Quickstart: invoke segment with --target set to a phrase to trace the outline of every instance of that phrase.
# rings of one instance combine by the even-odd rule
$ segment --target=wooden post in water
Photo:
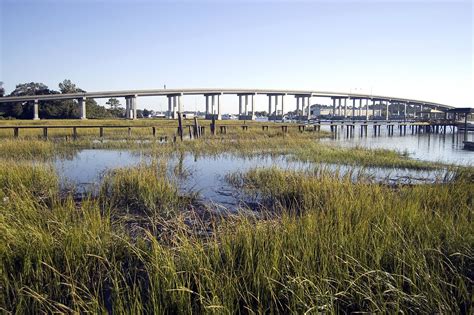
[[[194,126],[195,138],[200,138],[201,134],[197,117],[194,117]]]
[[[192,125],[188,125],[188,129],[189,137],[191,140],[193,136],[192,128],[193,130],[193,126]]]
[[[467,139],[468,133],[468,122],[467,124],[468,118],[468,114],[466,111],[465,115],[464,126],[464,141],[465,141],[469,140]]]
[[[216,130],[215,126],[216,128],[215,121],[215,115],[213,115],[212,118],[211,125],[210,123],[211,134],[214,135],[216,134]]]
[[[182,116],[181,112],[179,112],[177,113],[178,117],[178,133],[181,141],[183,141],[183,133],[182,120]]]

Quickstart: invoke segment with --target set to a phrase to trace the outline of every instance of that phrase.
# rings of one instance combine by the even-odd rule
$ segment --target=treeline
[[[33,82],[20,84],[16,85],[16,89],[6,96],[4,90],[0,83],[0,97],[7,96],[21,96],[44,95],[79,93],[87,92],[77,86],[69,80],[65,80],[58,85],[59,90],[54,90],[42,83]],[[46,100],[40,101],[39,112],[39,117],[46,119],[55,119],[78,118],[80,117],[78,102],[77,100]],[[99,105],[94,99],[86,99],[86,106],[87,118],[121,118],[125,116],[125,110],[117,99],[113,98],[106,103],[107,107]],[[6,103],[0,103],[0,118],[21,119],[31,119],[33,116],[33,106],[32,102],[10,102]]]

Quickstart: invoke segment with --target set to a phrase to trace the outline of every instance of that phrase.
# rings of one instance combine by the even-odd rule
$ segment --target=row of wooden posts
[[[0,129],[13,129],[14,137],[19,137],[19,129],[43,129],[43,137],[48,139],[48,129],[64,129],[71,128],[73,132],[72,136],[74,140],[78,138],[78,128],[99,128],[99,136],[104,138],[104,128],[128,128],[128,135],[131,136],[132,132],[132,126],[108,125],[99,126],[89,125],[67,126],[60,126],[56,125],[48,126],[0,126]],[[183,121],[182,114],[178,112],[178,123],[177,132],[173,138],[174,142],[178,138],[183,140],[186,128],[190,138],[200,138],[206,133],[206,127],[199,124],[199,120],[195,117],[192,124],[183,126]],[[400,135],[406,134],[406,127],[409,126],[412,134],[417,133],[427,133],[432,132],[437,133],[446,132],[447,125],[417,125],[399,124]],[[345,125],[347,136],[353,136],[356,124],[330,124],[330,130],[336,134],[340,126],[342,132]],[[214,117],[210,124],[210,134],[215,135],[218,129],[221,134],[226,134],[227,130],[230,125],[217,125]],[[297,125],[299,132],[310,131],[320,131],[321,124],[315,124],[313,125]],[[133,126],[137,128],[151,128],[153,137],[156,137],[157,127],[153,126]],[[361,135],[368,133],[368,124],[361,124]],[[274,127],[281,128],[282,133],[288,133],[288,125],[277,125]],[[375,135],[380,135],[380,124],[373,125]],[[394,124],[387,125],[389,135],[394,135]],[[239,126],[245,131],[249,130],[249,126],[245,123]],[[269,129],[269,125],[260,125],[261,129],[264,131]],[[167,140],[167,136],[162,136],[160,140]]]
[[[195,116],[193,125],[187,125],[189,136],[189,138],[199,138],[205,134],[205,126],[200,126],[198,120]],[[221,134],[226,134],[228,125],[221,125],[217,126],[215,117],[213,117],[211,121],[210,127],[210,131],[212,135],[216,135],[218,126]],[[182,141],[184,134],[184,129],[182,119],[182,114],[178,113],[178,135]],[[280,125],[281,129],[283,133],[288,133],[288,125]],[[298,125],[298,130],[301,132],[305,131],[307,126],[303,125]],[[320,131],[320,125],[316,125],[313,127],[313,131]],[[249,126],[244,124],[241,127],[243,131],[247,131]],[[268,130],[269,125],[262,125],[261,127],[263,131]]]

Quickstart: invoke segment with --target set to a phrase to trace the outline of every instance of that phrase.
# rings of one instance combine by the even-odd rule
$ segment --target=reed
[[[167,165],[163,160],[159,161],[155,160],[150,164],[144,164],[134,167],[115,169],[109,172],[104,178],[100,193],[100,197],[105,206],[111,208],[118,208],[129,213],[148,215],[156,215],[168,217],[172,214],[186,209],[192,202],[194,198],[190,193],[187,197],[180,194],[177,185],[171,181],[167,175]]]
[[[0,187],[9,198],[8,202],[0,203],[0,278],[2,290],[0,305],[2,311],[14,313],[68,312],[159,313],[260,313],[349,312],[472,313],[472,275],[474,239],[472,215],[474,185],[472,171],[462,170],[451,183],[427,185],[390,187],[364,180],[354,183],[349,176],[335,176],[323,169],[310,175],[274,169],[262,169],[229,176],[247,194],[258,194],[272,202],[266,204],[266,211],[250,215],[239,214],[206,218],[206,235],[193,233],[189,217],[177,216],[168,220],[173,229],[166,240],[156,236],[148,224],[141,226],[140,238],[133,234],[128,223],[116,216],[114,207],[139,205],[147,211],[152,203],[175,205],[179,201],[175,190],[167,184],[159,165],[150,169],[142,166],[117,171],[105,186],[107,200],[86,199],[79,203],[70,198],[52,198],[50,203],[40,202],[32,189],[17,193],[7,187],[16,186],[32,187],[31,174],[7,169],[8,177],[17,177],[16,182],[1,180]],[[131,194],[124,202],[123,192]],[[55,176],[49,172],[47,176],[53,181]]]

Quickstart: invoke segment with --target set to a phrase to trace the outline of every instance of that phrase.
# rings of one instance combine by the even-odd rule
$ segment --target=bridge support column
[[[355,104],[356,100],[354,99],[353,98],[352,111],[352,120],[356,119],[355,118],[355,109],[356,105]]]
[[[248,114],[248,95],[245,95],[245,100],[244,104],[245,112],[245,116],[249,115]]]
[[[334,99],[332,99],[333,103],[332,115],[333,117],[336,116],[336,99],[332,98]]]
[[[80,114],[80,119],[84,120],[87,119],[86,114],[86,98],[84,97],[78,99],[78,103]]]
[[[221,113],[220,98],[220,94],[218,94],[217,97],[217,115],[216,119],[219,120],[221,120]]]
[[[295,96],[296,100],[296,115],[297,117],[301,114],[299,113],[300,111],[300,98],[299,96]]]
[[[366,118],[366,120],[369,120],[369,110],[368,99],[366,99],[366,105],[365,103],[366,110],[365,114]]]
[[[272,95],[267,95],[268,97],[269,102],[268,107],[268,121],[270,121],[270,119],[272,111]]]
[[[342,108],[341,104],[341,100],[339,97],[338,102],[338,116],[341,116],[341,106]]]
[[[281,110],[282,122],[285,114],[284,101],[285,95],[280,96],[282,97],[281,102]]]
[[[136,99],[136,96],[131,96],[130,99],[130,106],[131,114],[130,112],[131,117],[130,118],[134,120],[137,119]]]
[[[385,101],[386,103],[385,102],[386,108],[386,113],[385,120],[388,121],[389,119],[389,101]]]
[[[169,119],[173,119],[173,97],[168,95],[167,97],[168,99],[168,111],[167,115]],[[206,100],[207,102],[207,97]],[[128,108],[127,109],[128,111]]]
[[[360,118],[362,115],[362,99],[359,99],[358,115]]]
[[[347,100],[348,99],[344,98],[344,119],[346,119],[347,115]]]
[[[277,119],[278,113],[278,106],[279,104],[278,95],[275,95],[275,110],[274,121],[278,120]]]
[[[209,96],[207,95],[205,95],[205,105],[206,103],[205,107],[206,105],[205,110],[205,115],[208,115],[209,113]]]
[[[183,110],[181,100],[181,94],[169,94],[171,95],[167,95],[168,101],[168,118],[171,119],[176,119],[178,118],[178,114],[176,113],[181,112],[182,114]],[[206,98],[206,114],[208,110],[209,106],[207,96]],[[134,106],[135,112],[135,116],[136,114],[136,106]],[[135,100],[133,103],[135,104]]]
[[[311,96],[307,96],[306,98],[307,112],[307,119],[310,120],[311,116],[311,107],[310,103],[311,105],[310,100]]]
[[[239,99],[239,116],[242,116],[242,95],[238,95]]]
[[[177,95],[179,96],[176,96],[177,100],[177,103],[178,107],[177,112],[181,113],[182,115],[183,111],[181,99],[181,95]],[[177,119],[177,116],[176,117]]]
[[[126,118],[129,119],[136,119],[136,96],[127,96],[126,99]]]
[[[238,94],[239,98],[239,120],[253,120],[254,118],[254,94]],[[249,96],[251,96],[251,104],[249,104]],[[250,110],[249,112],[249,108],[250,106]]]
[[[130,102],[128,97],[126,97],[125,100],[126,104],[125,111],[125,118],[128,119],[130,118]]]
[[[254,99],[255,95],[252,95],[251,102],[252,119],[253,121],[255,118],[255,101]]]
[[[212,95],[211,98],[211,114],[214,115],[215,113],[215,96],[217,95]]]
[[[372,110],[373,120],[375,120],[376,114],[376,109],[375,100],[372,100],[372,107],[373,105]]]
[[[39,117],[39,102],[38,100],[34,100],[33,109],[33,120],[37,120],[41,119]]]
[[[407,103],[404,103],[404,121],[408,120],[407,119]]]

